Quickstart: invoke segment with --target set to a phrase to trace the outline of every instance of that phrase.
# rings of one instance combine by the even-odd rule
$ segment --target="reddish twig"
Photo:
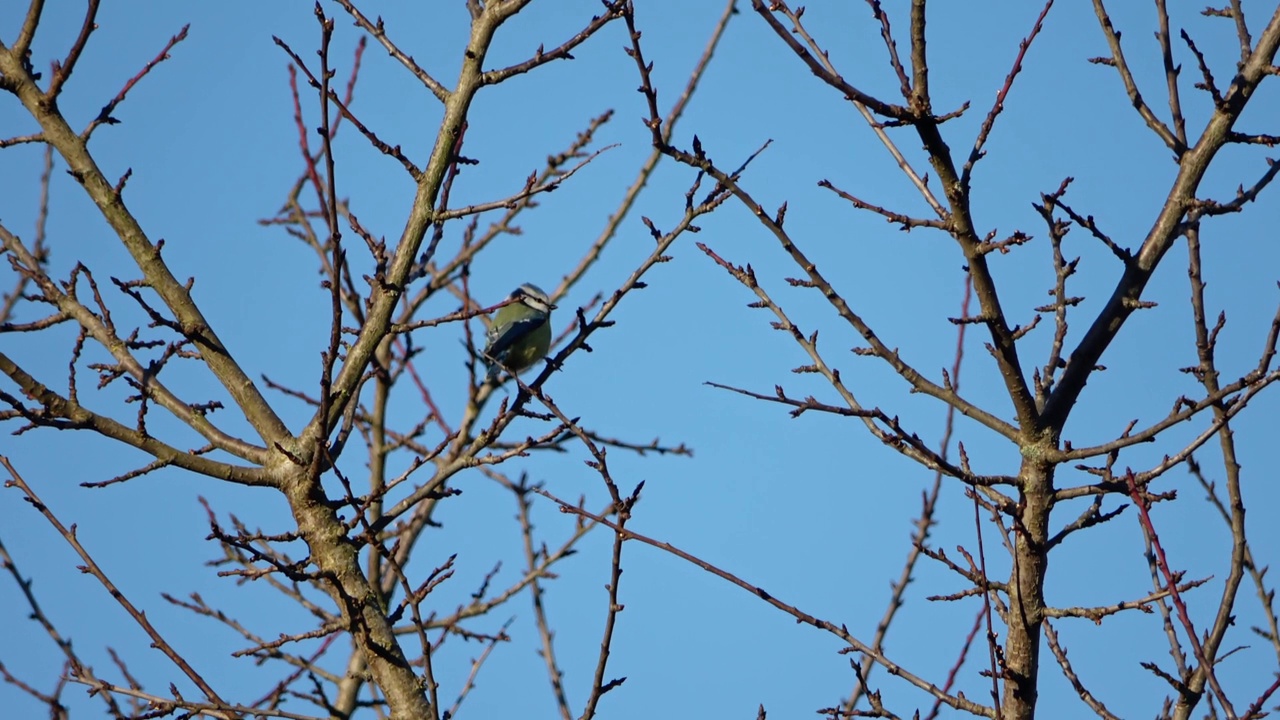
[[[1212,663],[1206,656],[1197,632],[1191,620],[1186,606],[1177,587],[1177,583],[1149,514],[1149,504],[1139,490],[1132,473],[1126,473],[1126,479],[1130,495],[1139,512],[1140,524],[1145,535],[1151,542],[1159,569],[1164,579],[1164,584],[1176,609],[1184,630],[1201,670],[1227,715],[1234,720],[1236,715],[1228,698],[1218,682]]]
[[[120,122],[110,114],[124,99],[129,91],[156,66],[170,57],[169,53],[175,45],[186,39],[190,24],[187,24],[176,34],[170,38],[162,50],[137,73],[129,79],[113,99],[103,106],[99,113],[80,134],[81,139],[87,142],[95,129],[102,124],[114,124]]]

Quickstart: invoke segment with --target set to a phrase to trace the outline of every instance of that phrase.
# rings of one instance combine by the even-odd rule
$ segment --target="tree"
[[[1155,45],[1132,47],[1117,28],[1151,28],[1153,14],[1113,17],[1095,0],[1090,39],[1102,49],[1085,76],[1080,8],[987,11],[927,6],[805,9],[757,0],[713,8],[619,0],[572,7],[508,0],[372,14],[348,0],[317,8],[308,28],[293,8],[273,8],[251,22],[204,8],[226,32],[177,33],[147,62],[108,86],[99,74],[131,27],[93,2],[73,27],[37,1],[0,19],[3,151],[31,174],[7,171],[1,229],[11,286],[0,309],[0,416],[12,429],[2,551],[14,594],[64,663],[59,680],[40,672],[26,643],[4,653],[3,677],[24,703],[111,715],[446,718],[461,710],[586,717],[690,709],[887,717],[949,713],[1023,719],[1070,701],[1099,715],[1261,717],[1280,686],[1280,640],[1265,565],[1276,531],[1245,516],[1277,495],[1263,471],[1280,320],[1263,195],[1276,174],[1273,83],[1280,14],[1231,4],[1186,19],[1154,4]],[[509,287],[533,279],[552,291],[555,342],[545,364],[485,380],[483,328]],[[145,588],[194,563],[167,553],[193,509],[204,519],[217,567],[159,606]],[[117,618],[116,602],[147,639],[120,638],[164,655],[97,653],[65,628]],[[52,528],[99,586],[94,596],[45,567]],[[905,562],[880,548],[909,496],[919,498]],[[244,212],[263,185],[282,190],[280,208],[249,233]],[[287,105],[257,91],[281,79],[255,65],[267,49],[288,66]],[[737,682],[734,643],[755,654],[761,682]],[[68,510],[85,493],[127,502]],[[31,578],[53,575],[59,612]],[[225,642],[255,663],[228,663]],[[536,647],[537,663],[506,658]],[[34,627],[11,609],[5,625]]]

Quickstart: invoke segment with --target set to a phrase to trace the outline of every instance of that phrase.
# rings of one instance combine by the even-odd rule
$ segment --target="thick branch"
[[[1178,174],[1160,213],[1133,260],[1126,268],[1112,295],[1072,354],[1060,381],[1046,404],[1043,424],[1060,431],[1098,361],[1139,302],[1142,292],[1162,258],[1182,231],[1182,220],[1195,201],[1195,194],[1212,160],[1229,139],[1232,128],[1260,82],[1270,73],[1280,41],[1280,8],[1278,8],[1261,35],[1256,48],[1225,94],[1222,104],[1216,108],[1197,144],[1182,155]]]
[[[272,409],[248,375],[241,369],[191,298],[188,285],[179,282],[162,259],[158,250],[126,206],[120,193],[101,171],[83,139],[71,128],[50,98],[39,89],[20,58],[0,43],[0,72],[13,86],[14,92],[32,116],[41,126],[46,141],[56,148],[67,164],[71,174],[78,180],[142,271],[150,286],[173,312],[184,334],[196,344],[204,361],[235,401],[264,442],[269,445],[286,442],[290,436],[288,429]]]

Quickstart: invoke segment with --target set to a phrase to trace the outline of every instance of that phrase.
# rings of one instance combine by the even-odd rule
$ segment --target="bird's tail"
[[[496,362],[488,361],[488,369],[486,375],[486,382],[491,382],[495,381],[500,373],[501,369],[500,365]]]

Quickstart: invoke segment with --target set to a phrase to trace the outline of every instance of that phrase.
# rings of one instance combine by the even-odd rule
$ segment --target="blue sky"
[[[865,406],[879,405],[928,441],[941,436],[945,408],[916,394],[879,362],[844,351],[861,343],[816,292],[786,286],[800,272],[745,208],[730,201],[681,241],[599,333],[545,387],[563,409],[610,437],[691,445],[693,458],[609,454],[614,475],[625,488],[647,483],[631,527],[722,566],[806,611],[869,640],[907,550],[912,518],[933,475],[882,446],[857,421],[812,413],[791,420],[784,409],[705,386],[706,381],[839,401],[815,376],[790,374],[805,355],[747,304],[755,299],[692,245],[701,240],[733,263],[749,264],[805,333],[821,329],[821,347]],[[187,22],[191,35],[114,112],[121,124],[98,129],[90,146],[109,177],[133,170],[125,198],[179,277],[196,276],[195,299],[250,374],[314,389],[329,308],[309,249],[259,220],[275,214],[301,167],[281,38],[311,62],[319,35],[308,3],[108,5],[59,105],[80,127]],[[851,106],[815,79],[743,2],[674,140],[686,148],[695,133],[716,162],[732,167],[771,138],[744,183],[767,209],[787,201],[790,233],[891,348],[933,379],[951,362],[963,280],[960,249],[942,233],[898,230],[817,187],[822,178],[873,203],[920,216],[928,209]],[[1177,165],[1129,105],[1115,70],[1086,61],[1108,52],[1096,20],[1084,3],[1059,3],[1030,53],[975,175],[974,212],[982,232],[1025,230],[1037,240],[990,260],[1012,322],[1029,323],[1054,278],[1045,229],[1031,205],[1072,175],[1067,201],[1128,248],[1139,245],[1167,191]],[[247,702],[266,693],[279,674],[228,656],[243,640],[160,599],[196,592],[267,636],[309,629],[310,619],[261,583],[241,587],[202,563],[218,555],[197,497],[272,533],[287,529],[287,508],[276,494],[171,471],[98,491],[79,488],[146,463],[139,454],[92,436],[43,430],[0,440],[0,446],[123,589],[225,696]],[[751,717],[761,703],[773,717],[799,717],[840,701],[855,683],[840,643],[670,555],[633,542],[625,548],[620,621],[609,673],[629,680],[603,701],[609,717]],[[561,61],[482,92],[473,106],[464,153],[482,162],[465,170],[454,191],[455,205],[509,196],[598,113],[615,109],[597,144],[618,143],[519,220],[523,234],[505,237],[473,265],[473,291],[494,303],[523,281],[554,287],[596,236],[650,149],[638,79],[619,21]],[[1135,314],[1101,361],[1065,431],[1076,447],[1113,439],[1132,418],[1150,424],[1199,387],[1177,369],[1195,363],[1184,243],[1171,250],[1144,296],[1159,306]],[[102,676],[114,677],[105,648],[114,647],[152,692],[182,681],[40,517],[11,488],[0,494],[0,535],[47,611]],[[1254,366],[1278,299],[1280,205],[1268,194],[1244,212],[1205,223],[1209,313],[1226,312],[1218,360],[1228,377]],[[935,3],[929,32],[935,110],[974,107],[943,130],[957,156],[966,151],[1040,7],[996,1],[977,12],[960,3]],[[516,578],[521,560],[512,500],[476,473],[463,476],[416,562],[423,572],[459,552],[457,575],[438,592],[444,611],[465,600],[500,559],[499,580]],[[1171,663],[1158,616],[1130,613],[1103,622],[1063,621],[1056,625],[1084,682],[1120,717],[1154,715],[1167,689],[1138,662]],[[1134,513],[1067,541],[1054,555],[1046,594],[1055,606],[1107,604],[1150,592],[1140,533]],[[604,616],[611,536],[596,534],[561,568],[547,595],[570,700],[576,710],[586,698]],[[515,620],[462,709],[463,716],[555,716],[528,601],[522,597],[478,627]],[[953,662],[978,605],[924,601],[965,587],[957,577],[923,564],[886,647],[893,660],[939,682]],[[1188,598],[1198,623],[1207,623],[1221,589],[1230,538],[1191,477],[1175,470],[1159,483],[1181,497],[1152,511],[1174,566],[1214,579]],[[369,45],[353,108],[366,123],[421,164],[434,139],[440,104],[376,44]],[[559,306],[569,310],[617,287],[653,246],[641,215],[667,230],[679,220],[692,172],[672,164],[661,166],[604,257]],[[338,190],[373,235],[398,238],[414,192],[411,179],[346,126],[337,140]],[[101,281],[138,273],[78,186],[56,168],[48,228],[56,277],[83,261]],[[640,2],[639,21],[664,110],[681,90],[723,3]],[[888,100],[898,99],[876,26],[862,3],[814,3],[804,19],[852,84]],[[395,38],[435,77],[452,82],[467,35],[464,3],[392,3],[378,8]],[[1265,392],[1237,424],[1253,550],[1265,564],[1280,535],[1265,511],[1280,501],[1270,455],[1278,401]],[[599,4],[538,2],[501,30],[486,65],[504,66],[576,33]],[[0,582],[0,661],[45,690],[60,671],[57,650],[29,620],[13,582]],[[1272,681],[1276,654],[1246,629],[1261,622],[1253,587],[1243,587],[1230,646],[1248,646],[1220,666],[1229,693],[1247,703]],[[42,149],[27,145],[0,150],[0,221],[26,239],[33,228]],[[1116,2],[1111,10],[1139,84],[1158,114],[1168,116],[1150,6]],[[1104,247],[1076,228],[1064,248],[1082,261],[1069,290],[1087,299],[1074,311],[1069,346],[1109,296],[1122,268]],[[456,324],[416,334],[422,371],[451,421],[462,413],[464,371]],[[562,497],[603,505],[606,491],[579,448],[508,463]],[[59,387],[75,333],[62,328],[39,337],[0,336],[0,346]],[[977,328],[969,334],[961,385],[967,397],[1006,419],[1013,414]],[[1187,27],[1225,85],[1238,55],[1233,24],[1175,8],[1174,27]],[[1207,178],[1201,195],[1226,200],[1266,170],[1263,151],[1229,146]],[[79,4],[51,0],[33,52],[37,68],[62,55],[79,28]],[[1018,450],[962,418],[956,429],[978,472],[1015,473]],[[971,505],[954,483],[944,487],[935,546],[975,548]],[[1205,427],[1203,418],[1122,455],[1118,465],[1145,470]],[[481,646],[451,640],[437,663],[442,698],[453,698]],[[1046,718],[1087,713],[1046,654],[1041,704]],[[1191,55],[1179,45],[1184,108],[1193,137],[1209,114]],[[1274,133],[1280,98],[1273,80],[1251,102],[1239,130]],[[903,716],[930,700],[878,670],[872,683]],[[10,95],[0,96],[0,137],[33,132],[34,123]],[[328,4],[338,23],[334,47],[343,79],[360,31]],[[571,521],[543,501],[534,519],[552,546],[571,530]],[[413,391],[392,400],[392,421],[408,428],[425,413]],[[1052,330],[1045,322],[1020,347],[1026,367],[1043,362]],[[0,704],[27,718],[41,709],[10,685],[0,685]],[[961,672],[969,698],[987,698],[979,654]],[[92,397],[125,421],[136,411],[112,388]],[[217,395],[210,376],[181,369],[192,397]],[[917,139],[900,129],[893,136],[920,171],[927,169]],[[12,43],[22,10],[0,6],[0,38]],[[309,415],[306,407],[276,396],[282,416],[297,430]],[[985,535],[994,578],[1007,572],[997,534]],[[1212,478],[1223,476],[1212,442],[1200,458]],[[1090,477],[1064,466],[1058,484],[1083,484]],[[903,48],[908,18],[887,5]],[[73,691],[77,717],[101,712]],[[1067,504],[1054,525],[1068,522],[1084,505]],[[537,432],[535,423],[515,424],[511,437]],[[459,243],[461,226],[446,233],[445,251]],[[363,458],[352,452],[346,470],[358,476]],[[304,96],[311,126],[319,104]]]

